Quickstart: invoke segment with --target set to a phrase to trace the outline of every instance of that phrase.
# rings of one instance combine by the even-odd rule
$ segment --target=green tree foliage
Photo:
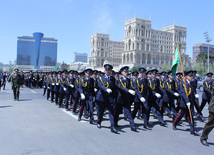
[[[70,69],[69,68],[69,65],[65,63],[64,64],[64,60],[61,66],[61,71],[66,70]]]
[[[3,71],[2,67],[1,69],[0,67],[0,73],[4,72]]]
[[[134,66],[129,70],[132,72],[140,70],[138,69],[142,67],[140,66]]]

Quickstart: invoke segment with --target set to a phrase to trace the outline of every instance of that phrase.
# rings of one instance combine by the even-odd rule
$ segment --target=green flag
[[[171,68],[173,76],[174,75],[175,76],[178,64],[180,62],[179,51],[177,46],[176,48],[175,55],[174,56]]]
[[[36,69],[34,69],[33,72],[36,72]]]
[[[55,72],[57,69],[57,64],[54,69]]]

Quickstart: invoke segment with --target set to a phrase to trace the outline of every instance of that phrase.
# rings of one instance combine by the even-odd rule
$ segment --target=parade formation
[[[38,88],[44,88],[43,96],[46,95],[47,99],[55,103],[58,108],[64,108],[68,111],[72,111],[73,115],[78,115],[78,121],[81,121],[83,115],[87,119],[89,119],[89,124],[96,125],[100,130],[105,110],[108,110],[111,132],[118,134],[117,126],[119,128],[119,115],[124,113],[124,119],[129,121],[131,131],[137,131],[134,121],[135,118],[142,119],[144,123],[143,127],[147,130],[151,130],[149,123],[149,119],[151,115],[158,120],[160,126],[167,126],[167,124],[164,120],[164,116],[171,117],[173,124],[173,130],[177,130],[177,126],[182,123],[181,120],[184,117],[190,126],[190,134],[196,136],[200,136],[195,130],[195,121],[193,116],[196,114],[200,121],[204,122],[202,111],[206,103],[210,104],[213,94],[212,73],[206,73],[207,78],[203,83],[203,87],[204,91],[202,97],[202,101],[199,106],[199,96],[196,91],[197,85],[197,81],[196,77],[197,71],[185,71],[183,76],[182,72],[177,72],[175,77],[173,77],[172,71],[164,72],[158,72],[158,69],[146,70],[143,66],[137,71],[130,73],[128,66],[122,67],[119,72],[115,72],[112,65],[106,64],[104,67],[104,72],[88,69],[80,72],[72,70],[68,71],[67,70],[50,72],[20,72],[20,75],[18,69],[15,69],[13,74],[8,77],[12,87],[15,101],[19,101],[19,89],[25,85],[31,89]],[[213,127],[213,112],[210,112],[208,124],[204,125],[208,128],[204,131],[201,137],[201,144],[208,146],[206,141],[209,133]],[[95,120],[95,113],[97,116],[97,120]]]

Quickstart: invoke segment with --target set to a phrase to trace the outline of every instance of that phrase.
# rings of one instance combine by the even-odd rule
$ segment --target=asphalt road
[[[125,121],[122,118],[119,122],[120,127],[118,128],[121,134],[114,134],[110,132],[108,116],[107,114],[102,124],[102,128],[98,129],[95,125],[90,125],[87,119],[80,122],[77,121],[77,116],[56,107],[54,103],[47,101],[45,96],[42,96],[43,90],[41,89],[35,89],[21,88],[20,101],[13,101],[13,95],[9,84],[7,84],[6,90],[2,90],[0,96],[0,155],[62,155],[96,154],[100,155],[109,154],[113,155],[124,154],[124,155],[161,154],[185,155],[200,154],[213,155],[214,149],[214,130],[210,133],[208,141],[210,145],[208,148],[200,144],[200,137],[190,135],[189,127],[188,123],[184,121],[181,126],[177,126],[178,130],[174,131],[172,128],[172,120],[166,116],[164,118],[167,123],[167,127],[162,127],[158,125],[157,120],[151,117],[150,122],[152,130],[145,130],[143,127],[143,121],[135,119],[135,123],[138,128],[138,132],[132,132],[129,126],[129,122]],[[205,124],[196,119],[196,130],[201,134]],[[206,106],[203,111],[207,123],[208,111]]]

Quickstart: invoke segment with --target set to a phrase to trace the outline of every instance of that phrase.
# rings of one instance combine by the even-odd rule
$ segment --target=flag
[[[57,64],[54,69],[55,72],[57,69]]]
[[[171,68],[173,76],[174,75],[175,76],[178,64],[180,61],[179,52],[178,47],[177,45],[175,53],[172,64]]]
[[[34,69],[33,72],[36,72],[36,69]]]

